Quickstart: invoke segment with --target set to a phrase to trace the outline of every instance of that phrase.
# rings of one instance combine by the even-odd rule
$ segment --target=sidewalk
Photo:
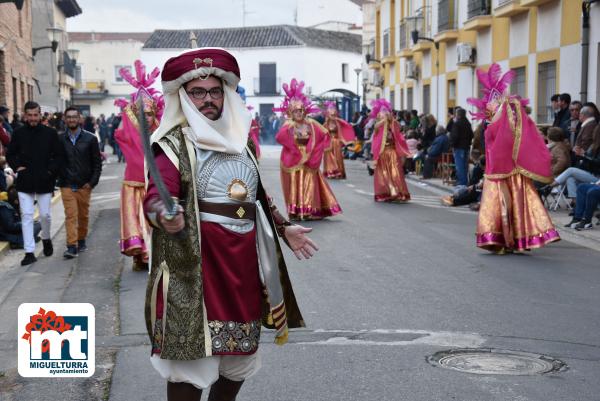
[[[51,201],[51,207],[52,211],[50,215],[55,216],[54,211],[54,205],[61,200],[61,195],[59,190],[57,190]],[[1,256],[10,249],[9,242],[5,241],[0,241],[0,256]],[[39,210],[36,205],[36,208],[34,216],[34,220],[37,220],[39,216]],[[51,232],[52,236],[54,235],[54,232]],[[57,228],[59,229],[62,227],[62,223],[61,226]]]
[[[568,215],[569,211],[564,208],[560,208],[555,212],[550,212],[550,215],[558,231],[563,239],[595,250],[600,250],[600,225],[594,225],[594,228],[590,230],[580,231],[564,227],[564,225],[571,221],[572,217]],[[410,181],[417,183],[423,186],[429,186],[435,188],[436,190],[443,191],[448,194],[452,194],[454,187],[442,183],[442,179],[432,178],[434,179],[423,179],[413,174],[409,174],[405,177]],[[598,219],[593,219],[595,224]]]

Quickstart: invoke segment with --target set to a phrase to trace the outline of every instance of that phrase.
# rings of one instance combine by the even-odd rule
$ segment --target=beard
[[[214,121],[219,119],[221,115],[223,109],[219,109],[215,104],[211,102],[207,102],[199,108],[198,109],[204,116]]]

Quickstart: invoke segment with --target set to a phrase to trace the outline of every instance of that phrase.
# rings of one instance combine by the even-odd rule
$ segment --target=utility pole
[[[242,0],[242,18],[243,16],[242,26],[245,27],[246,23],[246,0]]]
[[[298,0],[296,0],[295,4],[294,15],[294,25],[298,26]]]

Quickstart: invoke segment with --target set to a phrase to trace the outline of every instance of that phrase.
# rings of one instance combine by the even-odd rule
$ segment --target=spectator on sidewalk
[[[569,143],[572,149],[575,144],[575,142],[580,131],[582,123],[579,118],[580,112],[582,108],[582,103],[578,101],[573,101],[569,107],[569,111],[570,115],[568,137]]]
[[[442,197],[442,203],[447,206],[459,206],[477,203],[480,201],[483,183],[485,168],[485,158],[478,149],[472,149],[470,157],[474,164],[473,168],[469,176],[469,186],[465,187],[460,187],[451,195]]]
[[[453,149],[453,153],[457,179],[457,186],[467,186],[468,182],[468,157],[470,146],[474,136],[471,124],[466,117],[466,110],[462,108],[457,108],[455,112],[456,116],[456,119],[452,126],[452,130],[450,133],[450,145]]]
[[[565,139],[564,133],[562,129],[555,127],[550,127],[548,131],[548,147],[550,150],[552,158],[551,161],[551,166],[553,177],[557,177],[571,165],[571,157],[569,145]]]
[[[570,119],[570,115],[569,108],[571,101],[571,96],[567,93],[559,94],[558,103],[559,110],[556,114],[552,127],[561,127],[565,132],[569,132]]]
[[[37,260],[34,254],[35,247],[33,218],[34,212],[34,201],[37,200],[41,220],[43,249],[44,256],[50,256],[54,253],[50,234],[51,220],[50,205],[55,182],[60,166],[60,147],[56,130],[41,124],[41,110],[38,103],[30,101],[25,104],[24,108],[26,123],[23,127],[14,132],[7,153],[7,162],[17,174],[16,186],[20,206],[25,255],[20,265],[29,265]]]
[[[67,131],[59,137],[62,159],[59,182],[65,213],[65,224],[67,236],[67,248],[63,254],[66,259],[71,259],[87,249],[86,239],[88,230],[89,207],[92,189],[98,184],[102,167],[102,162],[97,139],[93,133],[82,129],[79,123],[80,114],[78,109],[74,107],[68,107],[64,114]]]
[[[3,121],[3,117],[1,115],[0,118],[0,156],[4,156],[6,154],[6,150],[10,142],[11,136],[2,125]]]
[[[445,127],[441,126],[437,126],[436,132],[436,136],[427,153],[425,159],[423,170],[423,179],[428,179],[433,177],[433,173],[437,164],[441,158],[442,154],[448,152],[449,148],[449,140],[446,131]]]
[[[591,229],[592,227],[592,221],[593,215],[600,202],[600,179],[594,183],[586,184],[582,184],[577,187],[577,192],[576,205],[573,218],[565,227],[575,228],[577,231]]]
[[[576,140],[573,150],[576,154],[579,151],[586,151],[590,146],[594,140],[594,132],[597,125],[595,118],[595,111],[590,106],[585,106],[581,109],[580,113],[581,128]]]
[[[6,131],[9,135],[12,135],[14,131],[13,132],[13,128],[9,123],[9,113],[10,109],[5,106],[0,106],[0,117],[2,117],[1,125]]]
[[[576,199],[577,189],[578,185],[583,184],[596,182],[600,176],[600,129],[596,129],[598,134],[594,136],[594,141],[587,151],[583,152],[580,148],[576,150],[576,155],[580,158],[577,162],[577,167],[569,167],[554,179],[552,183],[540,189],[544,193],[548,193],[552,187],[566,184],[567,190],[567,198]]]
[[[13,118],[11,124],[10,124],[13,129],[13,132],[18,129],[22,127],[24,125],[20,116],[18,113],[14,113],[13,116]]]
[[[14,187],[5,192],[0,192],[0,241],[4,241],[9,242],[10,249],[23,249],[24,245],[21,223],[21,219],[18,210],[19,206],[18,197],[18,193]],[[39,234],[41,231],[41,225],[38,221],[34,221],[33,227],[34,241],[39,242]]]

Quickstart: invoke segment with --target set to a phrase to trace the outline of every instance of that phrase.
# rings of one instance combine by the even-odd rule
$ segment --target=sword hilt
[[[175,197],[171,197],[172,200],[171,205],[164,205],[169,209],[167,212],[164,216],[164,219],[169,221],[173,220],[178,213],[179,198]],[[170,234],[173,236],[177,239],[179,240],[183,240],[187,238],[186,230],[182,230],[174,234]]]

